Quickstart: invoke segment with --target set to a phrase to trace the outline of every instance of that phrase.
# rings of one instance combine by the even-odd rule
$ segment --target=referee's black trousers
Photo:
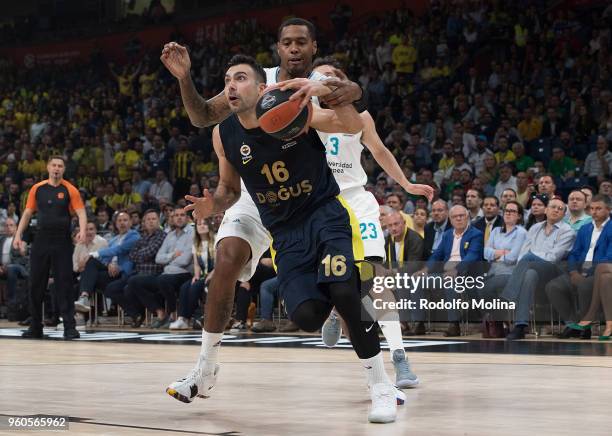
[[[30,304],[31,324],[32,328],[42,328],[42,305],[45,292],[47,288],[50,271],[53,271],[54,287],[59,308],[63,321],[65,330],[76,327],[74,315],[74,302],[75,298],[73,284],[72,256],[74,247],[70,238],[62,237],[47,237],[39,233],[32,246],[30,257],[31,273],[30,271],[31,282],[29,300]]]

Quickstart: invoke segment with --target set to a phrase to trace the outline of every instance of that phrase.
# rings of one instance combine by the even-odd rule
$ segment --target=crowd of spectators
[[[362,86],[366,105],[375,120],[378,134],[395,156],[409,180],[435,187],[435,202],[407,195],[366,152],[363,163],[369,177],[367,187],[380,202],[401,213],[402,222],[424,240],[420,259],[450,260],[440,250],[443,231],[455,226],[452,211],[467,211],[467,219],[482,236],[479,256],[492,262],[508,258],[486,244],[506,238],[494,237],[493,228],[504,227],[508,204],[519,210],[526,231],[564,222],[574,235],[553,262],[566,258],[581,227],[591,223],[590,206],[593,196],[612,196],[612,122],[610,28],[600,9],[578,14],[570,10],[546,10],[543,2],[433,1],[424,16],[416,16],[404,8],[369,18],[366,32],[350,31],[353,18],[349,7],[339,6],[332,14],[336,32],[319,37],[319,55],[332,55],[343,64],[348,75]],[[66,178],[79,188],[91,219],[90,240],[97,257],[75,258],[79,305],[88,306],[91,293],[100,290],[122,306],[138,326],[145,307],[157,315],[155,327],[173,326],[183,328],[196,318],[198,294],[203,295],[205,275],[213,271],[211,244],[191,250],[178,239],[210,241],[222,217],[195,225],[183,212],[185,194],[200,195],[203,189],[214,191],[218,182],[217,160],[211,145],[211,130],[192,127],[182,106],[177,83],[158,61],[159,52],[153,51],[134,64],[115,65],[98,52],[84,65],[23,69],[2,61],[0,72],[0,227],[10,236],[10,226],[18,221],[31,185],[45,177],[46,159],[57,154],[66,157]],[[187,41],[178,32],[172,38],[189,46],[194,81],[204,97],[216,95],[223,87],[222,75],[225,63],[236,51],[251,54],[264,66],[276,65],[275,36],[248,20],[230,25],[220,42]],[[241,283],[240,314],[235,327],[246,329],[246,311],[261,286]],[[265,320],[270,318],[275,286],[261,279]],[[28,254],[8,252],[3,245],[1,277],[7,277],[14,258]],[[153,252],[137,242],[159,233],[159,251]],[[564,211],[558,220],[551,218],[551,201]],[[447,253],[455,261],[464,257],[453,249]],[[108,285],[122,279],[121,292]],[[178,318],[170,319],[179,296]],[[392,241],[408,232],[391,232]],[[199,232],[206,226],[206,238]]]

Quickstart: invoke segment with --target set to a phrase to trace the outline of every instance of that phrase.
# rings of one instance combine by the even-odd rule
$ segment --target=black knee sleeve
[[[324,301],[312,299],[299,304],[291,316],[291,320],[301,329],[308,332],[314,332],[321,328],[323,324],[331,312],[332,306]]]
[[[380,341],[378,335],[378,328],[377,323],[366,322],[362,321],[359,271],[355,268],[349,280],[343,282],[331,283],[328,286],[331,300],[338,312],[344,320],[349,331],[350,339],[354,349],[359,357],[363,359],[372,357],[376,355],[380,352]]]

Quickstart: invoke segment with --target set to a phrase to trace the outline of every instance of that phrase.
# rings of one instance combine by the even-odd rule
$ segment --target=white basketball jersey
[[[267,81],[266,85],[272,85],[278,83],[279,79],[278,79],[280,72],[280,66],[276,66],[278,67],[264,68],[266,75]],[[328,78],[328,77],[320,73],[312,71],[308,79],[316,80],[324,80]],[[314,100],[318,103],[318,98],[317,100],[315,96]]]
[[[361,154],[364,147],[361,142],[362,131],[356,134],[338,133],[328,133],[318,132],[319,135],[326,148],[326,155],[328,164],[332,171],[339,186],[341,191],[351,188],[364,186],[367,182],[367,176],[361,164]]]

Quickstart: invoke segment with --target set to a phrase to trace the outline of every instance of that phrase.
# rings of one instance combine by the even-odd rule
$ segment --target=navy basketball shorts
[[[348,205],[340,196],[329,200],[318,207],[309,215],[299,222],[277,231],[272,236],[272,249],[280,286],[280,292],[290,319],[294,311],[302,302],[312,299],[322,300],[331,303],[325,285],[329,283],[348,281],[354,272],[355,261],[363,260],[363,246],[358,222]]]

